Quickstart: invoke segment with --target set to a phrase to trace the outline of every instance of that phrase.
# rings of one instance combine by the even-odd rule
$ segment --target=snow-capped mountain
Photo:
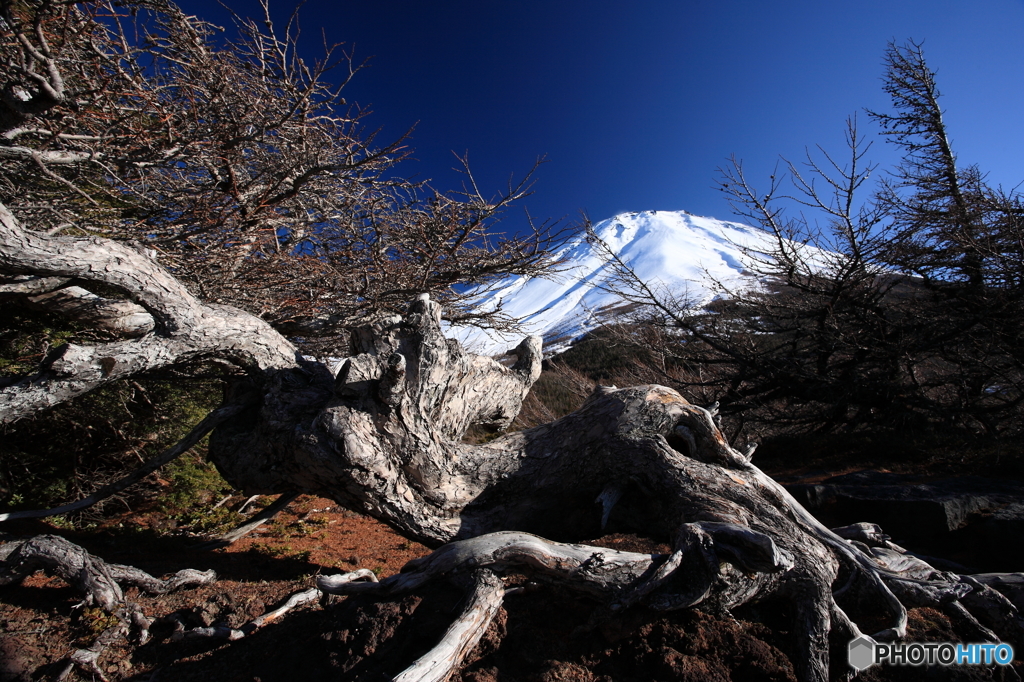
[[[637,213],[625,213],[593,225],[596,236],[644,281],[658,292],[671,292],[702,304],[710,302],[717,294],[713,283],[717,282],[731,289],[756,286],[758,281],[751,272],[751,253],[769,251],[771,239],[768,233],[746,225],[691,215],[684,211],[645,211]],[[614,288],[613,270],[596,246],[581,235],[568,243],[557,252],[557,258],[565,261],[561,274],[554,279],[511,277],[481,297],[478,307],[492,310],[500,303],[507,314],[520,319],[526,332],[544,337],[545,351],[557,351],[600,324],[602,316],[625,304]],[[515,347],[522,335],[506,336],[473,328],[454,328],[448,332],[476,353],[496,354]]]

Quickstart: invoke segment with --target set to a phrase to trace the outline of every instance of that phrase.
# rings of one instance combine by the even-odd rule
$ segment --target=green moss
[[[49,351],[73,340],[83,332],[81,328],[54,315],[39,313],[8,306],[0,309],[0,375],[17,376],[31,373],[44,358]]]
[[[297,550],[288,544],[273,545],[265,542],[254,542],[250,547],[253,551],[275,558],[288,558],[306,562],[310,560],[311,554],[311,550]]]
[[[166,510],[170,511],[215,503],[217,499],[231,492],[231,487],[220,475],[212,463],[206,461],[200,456],[190,453],[172,462],[165,467],[166,478],[170,483],[170,492],[164,499],[162,504]]]
[[[159,509],[177,522],[178,529],[209,533],[224,531],[242,522],[245,517],[223,506],[217,506],[218,502],[232,491],[231,487],[221,476],[212,463],[205,460],[202,454],[192,451],[164,467],[164,473],[169,484],[169,491],[161,500]]]
[[[189,382],[139,379],[105,386],[45,413],[7,427],[0,438],[0,503],[11,508],[35,508],[68,502],[128,473],[143,461],[158,454],[178,441],[219,404],[221,392],[217,382]],[[185,506],[203,490],[216,495],[228,486],[205,460],[206,444],[201,442],[193,450],[165,468],[161,475],[171,481],[172,505]]]
[[[80,611],[76,623],[81,633],[75,644],[85,647],[92,644],[95,638],[111,627],[118,625],[120,621],[115,615],[107,613],[103,609],[96,607],[89,607]]]

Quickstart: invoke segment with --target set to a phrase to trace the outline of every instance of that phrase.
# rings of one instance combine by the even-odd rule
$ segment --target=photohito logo
[[[1004,643],[939,643],[935,642],[923,643],[878,643],[869,636],[863,635],[848,643],[848,659],[851,666],[859,672],[875,664],[904,665],[1008,665],[1014,660],[1014,653],[1012,646]]]

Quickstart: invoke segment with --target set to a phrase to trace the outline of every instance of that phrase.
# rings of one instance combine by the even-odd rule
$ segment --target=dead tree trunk
[[[322,364],[302,361],[285,339],[259,320],[238,310],[199,302],[148,255],[104,239],[45,236],[27,231],[0,205],[0,278],[19,295],[35,295],[70,278],[116,288],[153,320],[141,338],[94,345],[69,345],[50,354],[34,375],[0,385],[0,422],[10,422],[119,378],[192,358],[220,357],[248,369],[258,401],[226,420],[211,436],[210,455],[230,483],[252,493],[314,493],[375,516],[408,537],[441,548],[427,560],[372,588],[356,582],[343,590],[401,591],[417,581],[469,572],[475,576],[471,606],[444,638],[440,664],[421,662],[439,680],[470,648],[501,598],[497,577],[510,568],[541,573],[567,588],[583,590],[606,603],[609,613],[638,608],[667,611],[695,607],[723,612],[749,601],[779,598],[791,604],[799,677],[807,681],[849,677],[844,645],[860,633],[859,622],[880,640],[904,636],[907,606],[932,605],[942,608],[976,637],[1024,643],[1022,621],[1015,606],[980,580],[938,571],[902,552],[870,524],[850,527],[837,534],[822,526],[777,484],[726,443],[709,410],[692,405],[665,386],[600,387],[580,410],[555,422],[476,445],[460,442],[471,423],[508,426],[540,371],[540,340],[525,339],[512,368],[468,353],[442,335],[440,307],[423,295],[404,316],[387,317],[353,334],[351,351],[335,376]],[[570,544],[599,534],[607,523],[673,543],[670,555],[634,555]],[[90,314],[120,316],[125,310],[92,306]]]
[[[439,306],[423,297],[412,305],[408,316],[389,318],[354,335],[352,351],[335,378],[322,368],[277,372],[261,404],[222,425],[211,440],[211,455],[233,485],[255,492],[298,490],[327,496],[384,521],[407,536],[433,546],[462,540],[439,550],[447,560],[431,565],[434,576],[468,567],[516,564],[500,537],[467,550],[462,542],[512,529],[568,543],[597,535],[608,520],[642,535],[673,539],[672,555],[619,562],[605,550],[584,548],[576,570],[561,580],[593,592],[587,573],[600,572],[609,609],[642,606],[663,611],[697,606],[722,612],[752,600],[783,598],[792,603],[800,657],[795,663],[801,680],[843,679],[854,672],[845,663],[845,644],[862,633],[856,622],[870,623],[874,638],[889,640],[905,635],[907,606],[933,605],[955,613],[982,635],[1021,641],[1022,622],[1013,605],[972,579],[938,571],[903,554],[871,525],[844,528],[844,538],[822,526],[774,481],[726,443],[709,410],[692,405],[666,387],[599,388],[580,410],[556,422],[473,446],[460,441],[470,423],[508,424],[540,370],[539,342],[529,338],[519,346],[514,367],[467,354],[441,334]],[[524,562],[536,570],[568,561],[541,549]],[[996,620],[980,605],[996,602],[1009,615]]]

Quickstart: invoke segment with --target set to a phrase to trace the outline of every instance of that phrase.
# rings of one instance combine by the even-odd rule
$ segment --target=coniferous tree
[[[869,427],[902,428],[938,423],[992,434],[1015,427],[1024,390],[1024,326],[1021,322],[1024,297],[1024,211],[1020,194],[992,189],[977,166],[959,167],[943,117],[934,72],[927,66],[920,44],[911,42],[886,49],[884,90],[893,98],[891,113],[869,112],[889,141],[900,147],[904,158],[872,191],[868,183],[875,169],[866,160],[867,149],[852,118],[846,131],[849,154],[844,162],[822,150],[801,164],[787,162],[771,176],[767,192],[751,185],[739,159],[723,170],[720,186],[739,216],[775,236],[769,254],[748,253],[757,273],[772,283],[766,291],[723,291],[723,301],[711,312],[656,294],[619,262],[621,284],[629,291],[645,341],[657,336],[664,357],[699,371],[678,373],[677,382],[687,390],[715,388],[724,412],[779,428],[829,430]]]
[[[879,186],[878,201],[893,226],[895,241],[881,256],[893,268],[916,275],[931,295],[918,313],[929,321],[922,333],[934,342],[934,359],[927,373],[944,377],[944,390],[935,394],[948,418],[976,420],[988,431],[997,431],[1021,401],[1020,316],[1023,290],[1020,285],[1021,241],[1021,196],[991,188],[977,166],[959,166],[944,119],[934,72],[927,66],[921,44],[911,41],[901,46],[890,43],[885,54],[885,90],[892,99],[894,113],[870,112],[890,142],[904,151],[900,165]]]

